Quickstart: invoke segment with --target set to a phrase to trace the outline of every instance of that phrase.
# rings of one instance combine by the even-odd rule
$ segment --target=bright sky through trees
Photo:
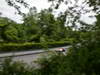
[[[7,17],[19,23],[23,22],[21,21],[22,19],[22,17],[14,12],[18,12],[12,7],[8,6],[6,2],[4,1],[6,0],[0,0],[0,12],[2,12],[2,16],[5,17]],[[31,7],[35,6],[37,8],[38,12],[43,9],[45,9],[49,8],[51,3],[47,3],[49,2],[46,0],[26,0],[26,3],[27,1],[30,6]],[[93,18],[89,18],[88,16],[92,16],[96,14],[92,12],[89,13],[85,14],[87,15],[81,15],[81,18],[79,18],[87,23],[91,23],[90,24],[94,22],[96,20],[93,16]],[[55,10],[54,15],[55,13],[55,17],[59,12],[60,11],[65,11],[67,8],[67,6],[72,6],[70,4],[66,6],[66,5],[63,4],[61,5],[59,10]],[[26,13],[29,11],[22,6],[21,8],[22,12]],[[78,2],[78,5],[81,6],[82,5],[81,2],[82,1],[84,0],[80,0],[80,2]],[[88,5],[85,7],[88,8]],[[74,0],[73,3],[74,5]],[[89,9],[90,9],[90,8],[89,7]],[[78,10],[78,9],[77,8],[77,10]]]

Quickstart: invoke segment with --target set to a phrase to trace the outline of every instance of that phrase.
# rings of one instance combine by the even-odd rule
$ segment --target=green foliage
[[[0,43],[0,51],[3,52],[14,51],[18,51],[29,50],[33,49],[31,50],[43,48],[47,49],[49,46],[49,48],[52,47],[65,46],[70,44],[70,43],[66,41],[67,42],[63,41],[65,42],[61,41],[57,42],[59,41],[55,42],[46,42],[46,45],[45,42],[37,43],[28,42],[26,43]],[[47,46],[48,46],[48,47],[47,48]]]
[[[0,39],[1,41],[0,42],[4,42],[4,32],[7,26],[9,26],[11,24],[15,24],[15,22],[9,19],[4,17],[0,17]]]
[[[61,21],[64,19],[62,19],[64,16],[62,18],[61,14],[59,17],[55,18],[53,14],[50,12],[48,11],[50,10],[44,10],[40,12],[39,17],[40,19],[38,21],[38,25],[40,26],[41,30],[41,36],[44,36],[44,34],[47,39],[47,41],[58,41],[66,37],[67,35],[66,36],[67,32],[67,27],[64,26],[64,21]]]
[[[4,18],[3,23],[1,20],[0,23],[1,21],[3,25],[4,20],[5,21],[4,26],[0,28],[3,30],[0,30],[1,35],[1,39],[3,39],[2,43],[0,45],[1,45],[0,48],[1,51],[8,51],[25,50],[30,49],[43,48],[48,49],[46,48],[51,47],[62,46],[68,44],[71,42],[73,42],[73,40],[68,39],[71,38],[73,39],[73,34],[70,36],[71,31],[73,33],[72,29],[64,26],[64,22],[63,20],[65,19],[64,15],[59,15],[58,19],[57,17],[56,19],[53,14],[47,10],[43,10],[39,13],[37,13],[36,9],[31,8],[28,14],[24,15],[23,18],[24,23],[22,24],[18,24],[12,21],[9,21],[9,19],[7,19],[7,24],[5,19]],[[32,42],[33,43],[28,43],[28,42]],[[68,38],[67,39],[67,40],[64,39]]]
[[[40,64],[41,64],[41,71],[40,69],[41,75],[98,75],[100,74],[99,70],[100,64],[100,55],[99,57],[100,53],[100,48],[97,43],[97,45],[95,45],[95,42],[82,42],[82,44],[80,45],[76,45],[71,48],[70,49],[66,56],[62,55],[53,55],[52,57],[43,59]]]
[[[81,14],[82,11],[78,12],[75,10],[73,9],[77,7],[76,3],[75,6],[76,7],[69,7],[68,14],[66,10],[65,13],[60,15],[59,17],[55,18],[54,17],[48,10],[41,11],[40,13],[33,15],[35,14],[30,13],[24,18],[24,22],[26,22],[22,24],[25,26],[25,34],[27,33],[29,39],[30,39],[31,36],[31,40],[27,40],[26,42],[29,41],[39,42],[41,43],[35,43],[13,44],[1,44],[0,46],[1,50],[12,50],[32,48],[37,47],[35,48],[47,47],[47,44],[49,47],[63,45],[66,43],[58,42],[55,41],[64,40],[64,41],[69,39],[72,44],[72,46],[68,51],[66,56],[62,55],[63,54],[58,55],[54,55],[48,58],[45,58],[40,61],[41,68],[39,69],[34,70],[33,74],[38,75],[100,75],[100,70],[99,72],[100,64],[100,25],[100,15],[97,14],[96,19],[97,17],[97,21],[96,24],[92,26],[85,24],[85,26],[84,28],[84,23],[81,22],[82,26],[83,25],[80,30],[76,31],[78,30],[73,31],[72,28],[76,28],[76,23],[79,22],[79,21]],[[24,71],[20,72],[21,69],[19,68],[18,70],[18,66],[19,65],[15,66],[16,65],[6,66],[10,64],[8,63],[3,66],[4,70],[0,71],[2,73],[4,73],[4,75],[9,74],[13,74],[13,72],[16,74],[20,73],[19,75],[23,73],[24,73]],[[15,36],[18,38],[16,35],[19,32],[23,32],[19,29],[18,31],[16,28],[12,28],[11,26],[10,30],[8,27],[7,32],[5,28],[7,27],[4,27],[3,31],[7,37],[8,38],[13,38],[15,41]],[[85,3],[83,0],[83,4],[86,3],[93,7],[93,10],[99,12],[98,8],[100,4],[100,1],[98,0],[89,0],[89,2],[86,0],[85,1]],[[56,1],[55,9],[59,8],[60,5],[63,1],[66,5],[69,1],[71,4],[71,1],[65,0],[48,0],[51,1]],[[73,27],[70,28],[64,26],[66,19],[69,16],[73,17],[71,18],[68,19],[73,19],[73,21],[67,21],[71,23]],[[27,75],[29,74],[31,75],[29,70]],[[86,14],[88,11],[89,10],[85,10]],[[4,25],[0,25],[1,26],[6,26]],[[51,44],[50,41],[53,41]],[[77,4],[77,0],[75,1]],[[24,33],[20,33],[21,35]],[[24,69],[25,71],[26,73],[26,69]],[[11,67],[14,66],[15,68]],[[10,69],[7,68],[10,67]],[[15,33],[10,33],[13,32]],[[16,71],[17,69],[17,72],[14,71]],[[67,24],[69,24],[68,22]],[[19,28],[21,28],[20,26]],[[21,36],[20,38],[22,38]],[[4,72],[5,70],[5,74]],[[75,15],[77,16],[74,16]],[[38,34],[40,35],[37,35]],[[26,35],[25,36],[26,38]],[[13,49],[14,48],[16,49]]]
[[[4,35],[6,39],[5,40],[7,39],[11,41],[15,41],[19,39],[18,36],[17,38],[18,33],[17,29],[11,26],[10,26],[6,28],[4,32]]]
[[[40,71],[41,75],[100,75],[99,66],[100,68],[100,45],[99,47],[100,41],[99,42],[100,38],[99,36],[100,30],[99,26],[100,28],[100,22],[99,24],[100,20],[99,22],[100,15],[98,15],[97,18],[98,20],[97,21],[94,29],[90,31],[85,32],[81,32],[80,37],[82,37],[78,40],[80,40],[80,43],[79,44],[75,43],[73,43],[72,47],[69,49],[66,56],[62,55],[54,55],[49,58],[45,58],[41,61],[40,65],[41,63],[41,69]]]
[[[12,60],[10,59],[6,59],[2,64],[2,66],[0,66],[0,75],[32,75],[32,68],[29,68],[25,63],[21,62],[12,62]]]
[[[70,27],[70,29],[64,25],[65,23],[65,15],[61,14],[56,18],[54,16],[52,13],[52,12],[49,11],[49,8],[47,11],[46,9],[41,11],[40,13],[37,13],[36,8],[30,8],[30,10],[28,14],[23,15],[23,19],[24,23],[22,24],[18,24],[14,22],[9,20],[10,19],[6,19],[8,20],[1,18],[0,23],[1,21],[1,27],[0,34],[1,32],[1,37],[3,40],[3,42],[16,42],[20,43],[25,42],[39,42],[37,43],[41,42],[41,38],[45,38],[43,39],[47,42],[62,41],[62,39],[69,38],[70,38],[69,35],[71,34],[68,34],[72,31]],[[72,34],[71,38],[73,36]]]
[[[6,18],[0,17],[0,27],[2,27],[6,25],[7,25],[9,20]]]

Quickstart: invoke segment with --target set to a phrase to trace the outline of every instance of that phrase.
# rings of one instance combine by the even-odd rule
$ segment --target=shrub
[[[32,50],[36,49],[40,49],[46,47],[44,46],[45,44],[43,46],[43,43],[36,43],[28,42],[26,43],[0,43],[0,51],[3,52],[7,51],[5,52],[10,51],[19,51],[28,50],[32,49]],[[47,42],[46,45],[47,43],[46,48],[48,45],[49,48],[53,47],[64,46],[68,45],[70,43],[61,41],[59,42]]]
[[[26,64],[22,62],[11,62],[13,61],[9,58],[8,58],[4,60],[5,61],[1,63],[3,64],[0,66],[0,75],[32,75],[33,74],[33,70],[32,72],[33,68],[30,67]]]

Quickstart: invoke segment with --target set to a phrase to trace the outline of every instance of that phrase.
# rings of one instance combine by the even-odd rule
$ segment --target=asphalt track
[[[47,50],[39,49],[41,50],[36,50],[32,51],[34,50],[28,51],[16,52],[2,53],[0,55],[0,59],[1,63],[5,58],[11,57],[13,61],[20,61],[24,62],[28,64],[30,64],[35,63],[33,62],[42,57],[46,57],[48,55],[48,51],[54,51],[60,48],[65,48],[67,53],[67,48],[71,47],[69,46],[65,46],[63,47],[51,48]],[[35,65],[36,67],[36,64]]]

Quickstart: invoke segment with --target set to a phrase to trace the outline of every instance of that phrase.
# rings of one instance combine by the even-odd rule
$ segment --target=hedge
[[[0,43],[0,52],[5,52],[9,51],[7,52],[12,51],[17,51],[30,50],[38,49],[45,48],[45,47],[48,48],[56,47],[69,45],[69,43],[64,41],[65,42],[60,41],[58,42],[53,42],[39,43],[34,43],[30,42],[24,43]]]

